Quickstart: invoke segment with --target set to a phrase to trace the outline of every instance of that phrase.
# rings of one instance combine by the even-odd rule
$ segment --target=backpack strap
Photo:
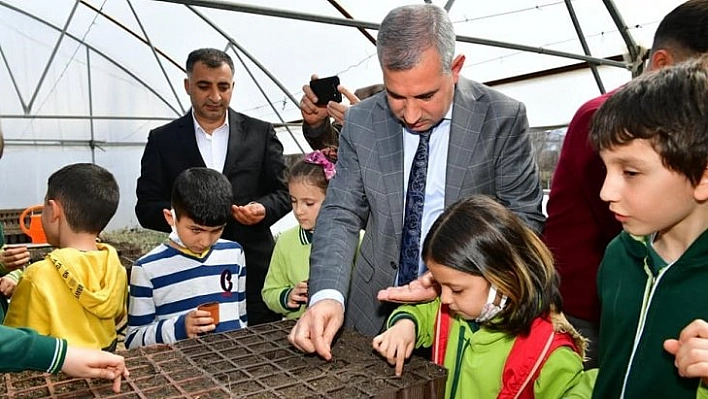
[[[434,335],[432,346],[432,361],[440,366],[444,366],[444,361],[448,339],[451,321],[451,317],[448,304],[441,304],[436,315]]]
[[[497,399],[534,399],[533,386],[546,360],[555,349],[566,345],[578,353],[579,350],[574,340],[569,334],[561,332],[555,332],[552,322],[546,317],[538,317],[533,321],[529,334],[524,336],[517,336],[506,360],[502,374],[502,387]]]

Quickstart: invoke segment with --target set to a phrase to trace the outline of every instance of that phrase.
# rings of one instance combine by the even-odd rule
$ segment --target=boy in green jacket
[[[590,136],[606,167],[607,173],[600,195],[625,230],[608,245],[598,273],[598,292],[601,303],[599,370],[593,392],[593,398],[635,398],[656,397],[677,399],[702,397],[708,394],[705,383],[708,379],[707,360],[708,336],[701,320],[708,320],[708,171],[708,55],[696,60],[646,74],[629,83],[604,103],[593,120]]]

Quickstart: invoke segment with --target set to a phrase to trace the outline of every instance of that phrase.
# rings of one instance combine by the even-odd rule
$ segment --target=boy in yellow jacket
[[[42,216],[42,225],[50,245],[56,248],[43,259],[29,266],[15,289],[4,324],[13,327],[29,327],[43,334],[65,339],[73,346],[114,350],[116,343],[116,323],[126,315],[127,283],[126,271],[121,264],[115,249],[108,245],[97,243],[97,236],[106,226],[116,211],[119,199],[119,188],[112,174],[103,168],[92,164],[80,163],[66,166],[50,176]]]

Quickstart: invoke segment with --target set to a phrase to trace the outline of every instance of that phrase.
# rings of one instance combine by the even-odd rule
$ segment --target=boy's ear
[[[58,218],[63,216],[63,209],[60,203],[55,200],[48,200],[46,205],[45,206],[49,207],[51,212],[51,216],[49,220],[51,222],[55,222]]]
[[[708,166],[704,171],[702,176],[700,180],[694,189],[694,197],[697,201],[701,202],[708,201]]]
[[[649,65],[650,70],[657,70],[669,66],[673,65],[674,63],[673,55],[668,51],[664,49],[659,49],[652,53],[650,60],[650,67]]]
[[[170,226],[174,226],[175,224],[175,222],[171,212],[169,209],[163,209],[163,215],[166,221]]]

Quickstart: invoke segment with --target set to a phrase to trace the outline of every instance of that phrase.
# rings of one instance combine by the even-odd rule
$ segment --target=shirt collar
[[[200,131],[205,134],[208,134],[201,126],[196,118],[194,113],[194,109],[192,107],[191,111],[194,127],[195,132],[200,132]],[[224,124],[223,124],[215,129],[213,130],[215,131],[224,127],[224,126],[226,126],[228,131],[229,123],[229,113],[228,108],[225,117]]]
[[[311,244],[312,240],[313,232],[312,230],[306,230],[301,227],[299,227],[299,235],[300,241],[302,245],[306,245]]]

